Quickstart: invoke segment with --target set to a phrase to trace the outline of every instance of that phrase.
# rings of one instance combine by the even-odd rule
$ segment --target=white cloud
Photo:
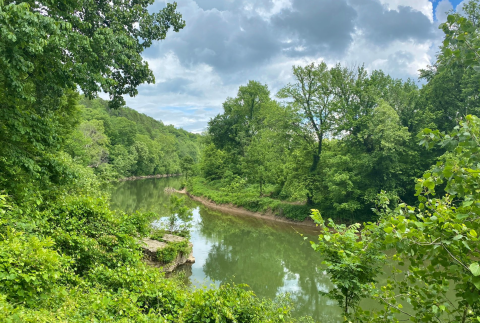
[[[447,16],[446,12],[453,10],[453,6],[450,2],[449,0],[443,0],[439,2],[436,8],[436,12],[435,12],[437,20],[439,23],[443,23],[446,22],[447,18]]]
[[[428,0],[380,0],[381,3],[385,5],[388,9],[392,10],[397,10],[399,6],[403,6],[410,7],[416,10],[421,12],[430,19],[431,22],[433,22],[433,4]]]
[[[149,49],[145,55],[156,78],[156,85],[140,85],[138,97],[126,99],[128,106],[164,122],[195,132],[204,131],[211,117],[222,112],[222,104],[228,96],[235,96],[239,86],[245,84],[250,80],[256,80],[268,85],[273,95],[282,87],[293,80],[292,66],[324,61],[331,66],[339,62],[351,66],[365,64],[368,70],[381,69],[395,77],[416,78],[418,70],[432,63],[442,36],[436,29],[432,3],[427,0],[335,0],[307,5],[301,0],[178,0],[179,9],[187,23],[186,29],[177,34],[169,34],[166,40]],[[341,15],[346,22],[340,30],[328,25],[328,19],[318,19],[317,13],[329,16]],[[446,19],[442,13],[449,5],[448,0],[444,0],[439,3],[436,13],[437,20]],[[382,15],[382,4],[386,10],[396,10]],[[326,12],[328,5],[339,13]],[[409,25],[405,28],[405,21],[411,21]],[[302,15],[299,11],[310,12]],[[406,6],[414,10],[405,10]]]

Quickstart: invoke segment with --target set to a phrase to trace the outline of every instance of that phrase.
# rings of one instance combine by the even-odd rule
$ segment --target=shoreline
[[[133,176],[125,178],[114,180],[120,182],[127,181],[131,181],[143,179],[157,178],[176,177],[183,175],[181,174],[159,174],[157,175],[136,176]]]
[[[218,204],[206,198],[193,195],[186,191],[186,189],[180,190],[175,190],[176,193],[185,194],[190,198],[195,201],[199,202],[208,207],[214,210],[216,210],[234,215],[242,216],[246,216],[272,221],[289,224],[306,227],[315,228],[317,227],[315,223],[312,219],[308,218],[302,222],[294,221],[282,216],[277,216],[270,212],[267,213],[255,212],[248,210],[242,207],[235,206],[230,204]]]

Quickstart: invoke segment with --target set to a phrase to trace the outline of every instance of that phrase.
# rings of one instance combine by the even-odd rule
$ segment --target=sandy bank
[[[191,199],[201,203],[209,208],[230,214],[235,215],[242,216],[246,216],[253,217],[265,220],[291,224],[293,225],[311,227],[317,227],[313,220],[309,218],[301,222],[291,220],[281,216],[277,216],[271,212],[264,213],[258,212],[254,212],[246,209],[242,207],[238,207],[230,204],[218,204],[206,198],[202,197],[195,196],[189,193],[184,189],[181,191],[176,190],[177,193],[185,194],[191,198]]]
[[[138,176],[134,176],[121,179],[116,180],[120,182],[123,181],[130,181],[142,179],[158,178],[162,178],[171,177],[181,176],[183,174],[159,174],[161,175],[156,175]]]

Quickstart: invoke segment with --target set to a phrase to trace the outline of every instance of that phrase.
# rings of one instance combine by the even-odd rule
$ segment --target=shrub
[[[157,250],[157,260],[164,264],[168,264],[172,262],[179,256],[188,255],[191,251],[191,246],[190,248],[189,243],[186,239],[185,241],[168,243],[167,247]]]
[[[68,259],[60,256],[53,248],[54,244],[53,240],[49,238],[45,239],[41,239],[35,236],[26,236],[23,234],[12,230],[0,243],[0,293],[4,294],[8,301],[25,303],[29,306],[34,305],[39,299],[48,297],[51,290],[55,288],[57,282],[64,271],[67,270],[68,263]]]

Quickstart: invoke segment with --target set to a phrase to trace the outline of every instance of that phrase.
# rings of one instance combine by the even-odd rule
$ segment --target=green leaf
[[[472,263],[469,267],[470,270],[474,276],[480,276],[480,266],[478,262],[476,263]]]

